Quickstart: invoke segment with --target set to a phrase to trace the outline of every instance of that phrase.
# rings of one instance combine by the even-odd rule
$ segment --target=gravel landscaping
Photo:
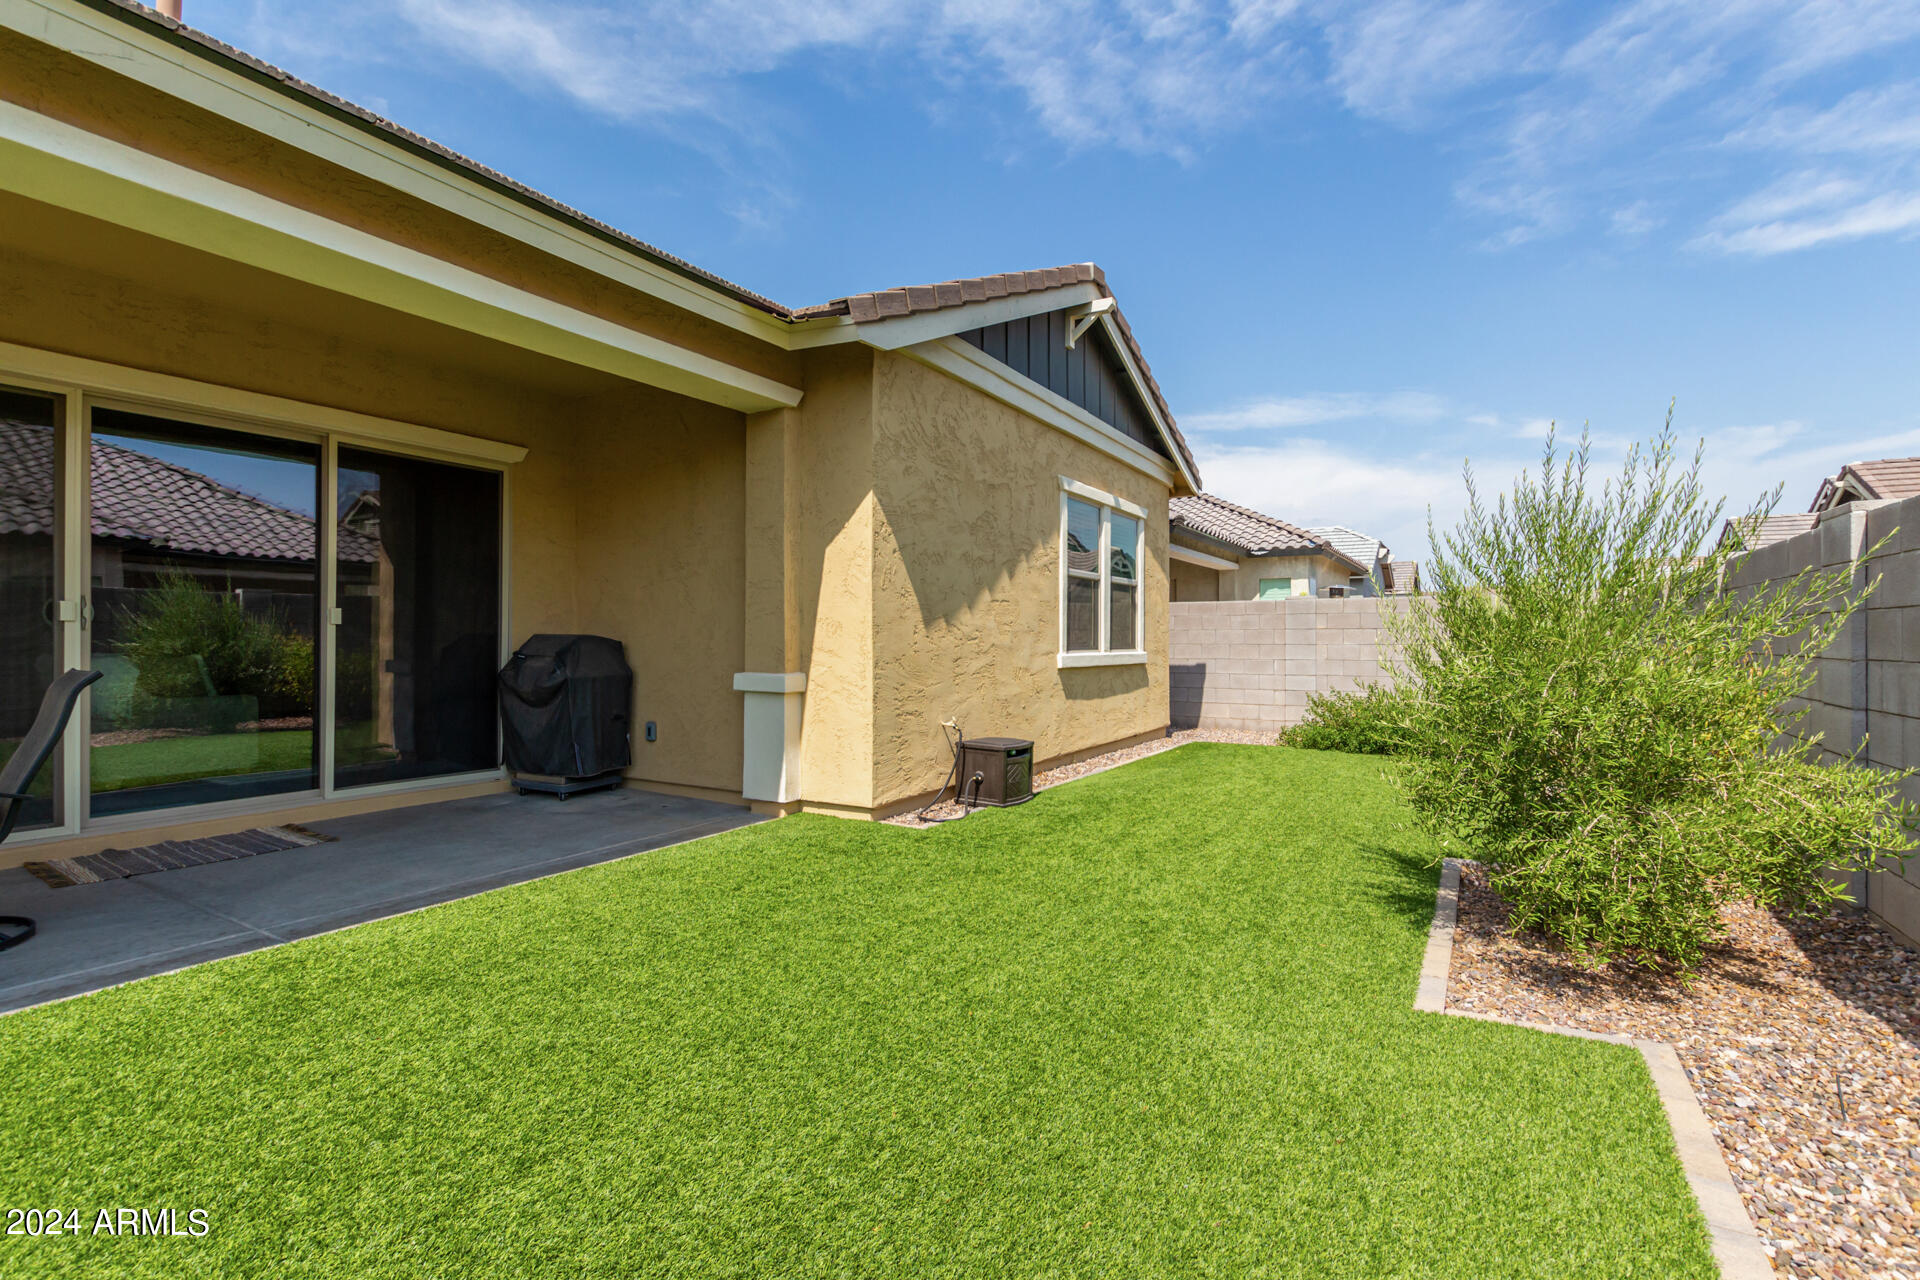
[[[1541,936],[1509,933],[1505,903],[1488,888],[1482,868],[1466,865],[1446,1003],[1453,1009],[1662,1040],[1675,1045],[1756,1225],[1783,1273],[1796,1277],[1869,1277],[1920,1280],[1920,967],[1920,957],[1861,914],[1786,921],[1749,906],[1727,912],[1728,940],[1714,949],[1690,983],[1665,973],[1619,966],[1589,972]]]
[[[1034,788],[1036,792],[1061,783],[1096,773],[1193,742],[1207,742],[1246,745],[1276,745],[1278,732],[1254,732],[1227,730],[1190,729],[1170,732],[1165,738],[1155,739],[1065,765],[1043,770],[1035,775]],[[928,828],[975,812],[949,799],[924,811],[909,811],[884,820],[888,823],[916,828]]]

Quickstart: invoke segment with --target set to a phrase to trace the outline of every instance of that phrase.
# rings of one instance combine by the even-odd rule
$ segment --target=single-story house
[[[1718,544],[1723,547],[1736,543],[1747,551],[1755,551],[1815,528],[1821,514],[1855,502],[1879,503],[1920,496],[1920,456],[1855,462],[1844,465],[1833,475],[1822,479],[1806,511],[1772,514],[1751,525],[1742,518],[1729,518],[1724,522]]]
[[[0,751],[23,733],[51,673],[95,659],[98,592],[139,553],[146,573],[191,567],[209,584],[250,583],[313,600],[310,623],[286,623],[278,694],[304,711],[262,718],[253,748],[188,756],[165,724],[97,733],[84,703],[42,806],[0,852],[8,863],[275,821],[300,821],[502,789],[491,673],[528,634],[584,632],[620,639],[635,673],[633,785],[757,806],[870,817],[906,809],[938,788],[951,762],[941,722],[953,716],[972,734],[1034,738],[1042,766],[1162,735],[1168,719],[1169,500],[1200,492],[1193,459],[1103,272],[1089,263],[862,293],[793,308],[718,277],[148,9],[123,0],[25,0],[0,5],[0,443],[0,512],[24,504],[37,514],[0,537],[0,607],[10,656],[0,673]],[[223,534],[187,543],[186,524],[220,507]],[[311,556],[269,550],[296,534],[318,539]],[[207,663],[208,697],[226,678]]]
[[[1824,478],[1808,511],[1819,513],[1851,502],[1897,500],[1920,495],[1920,456],[1848,463],[1833,476]]]
[[[1329,538],[1204,492],[1175,497],[1170,504],[1172,599],[1177,602],[1276,599],[1347,594],[1354,580],[1366,578],[1373,568],[1341,551]]]

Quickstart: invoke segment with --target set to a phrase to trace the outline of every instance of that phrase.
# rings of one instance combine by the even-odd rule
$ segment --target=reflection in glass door
[[[341,788],[490,769],[498,764],[495,674],[499,664],[501,481],[498,473],[341,446],[337,454],[336,590],[340,622],[335,631],[335,785]]]
[[[0,388],[0,763],[8,759],[32,725],[42,697],[59,670],[60,633],[54,605],[58,597],[56,546],[58,474],[56,444],[63,401],[55,397]],[[41,770],[16,829],[51,825],[54,820],[54,767]]]
[[[320,595],[318,523],[320,446],[96,407],[90,449],[92,661],[106,676],[91,692],[90,811],[94,816],[315,789],[318,781],[316,638]]]

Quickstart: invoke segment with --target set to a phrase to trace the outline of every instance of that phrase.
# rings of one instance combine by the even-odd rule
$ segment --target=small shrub
[[[1670,426],[1649,448],[1630,451],[1621,475],[1601,487],[1588,484],[1589,441],[1563,459],[1550,436],[1541,468],[1488,510],[1467,471],[1469,507],[1458,528],[1433,542],[1423,606],[1389,618],[1410,698],[1402,785],[1415,811],[1453,850],[1489,862],[1492,885],[1512,904],[1514,926],[1540,928],[1595,964],[1620,957],[1692,967],[1720,929],[1720,905],[1741,899],[1790,910],[1822,910],[1845,893],[1824,871],[1876,867],[1914,848],[1915,810],[1896,796],[1903,775],[1811,762],[1816,736],[1791,751],[1776,748],[1798,717],[1787,709],[1813,682],[1813,663],[1863,598],[1847,589],[1860,563],[1743,593],[1720,588],[1737,550],[1708,551],[1722,508],[1701,498],[1698,452],[1687,470],[1676,469]]]
[[[1304,720],[1280,733],[1280,743],[1287,746],[1362,754],[1394,755],[1405,749],[1409,698],[1392,686],[1378,683],[1356,692],[1330,692],[1310,697]]]
[[[123,611],[120,652],[136,669],[135,691],[146,699],[177,700],[242,697],[256,699],[262,716],[310,714],[313,700],[313,652],[311,640],[288,631],[281,616],[250,614],[231,591],[209,590],[187,574],[167,572],[156,587],[142,593],[138,606]]]

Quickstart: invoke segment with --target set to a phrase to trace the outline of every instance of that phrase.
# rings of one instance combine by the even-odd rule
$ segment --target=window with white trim
[[[1062,478],[1062,593],[1061,665],[1091,665],[1088,659],[1130,658],[1142,661],[1143,599],[1141,569],[1145,523],[1144,511],[1109,495]]]

